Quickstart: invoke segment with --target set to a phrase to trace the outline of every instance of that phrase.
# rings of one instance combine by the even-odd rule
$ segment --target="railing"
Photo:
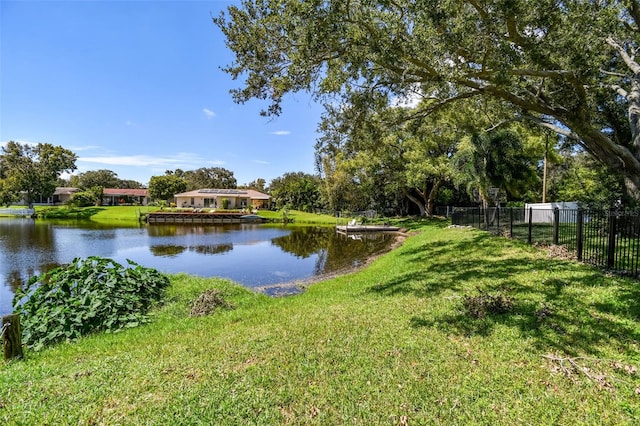
[[[473,208],[456,208],[451,216],[453,225],[470,226],[512,238],[525,240],[529,243],[561,245],[574,254],[578,260],[622,274],[640,277],[640,211],[627,211],[584,209],[557,209],[491,208],[487,209]]]
[[[8,208],[6,209],[0,209],[0,215],[7,215],[26,216],[32,216],[36,213],[34,209],[20,209]]]

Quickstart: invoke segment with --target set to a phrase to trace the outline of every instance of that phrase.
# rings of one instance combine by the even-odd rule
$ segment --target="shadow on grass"
[[[435,327],[444,332],[466,336],[490,336],[499,325],[518,329],[521,336],[532,341],[534,345],[546,351],[551,347],[571,355],[584,354],[599,355],[604,346],[625,350],[640,341],[640,282],[627,279],[609,277],[597,270],[574,262],[528,255],[530,247],[515,241],[474,233],[460,241],[432,241],[401,253],[409,265],[408,270],[370,288],[371,293],[390,296],[405,294],[431,300],[431,303],[444,303],[440,298],[453,292],[459,299],[447,313],[430,313],[412,318],[410,326],[415,327]],[[473,318],[466,313],[462,302],[464,296],[478,296],[479,291],[508,296],[515,302],[510,312],[498,314],[489,312],[482,318]]]

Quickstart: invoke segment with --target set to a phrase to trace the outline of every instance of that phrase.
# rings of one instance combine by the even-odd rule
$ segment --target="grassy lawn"
[[[286,217],[287,219],[295,224],[305,224],[336,225],[336,219],[334,216],[310,213],[294,210],[287,210],[286,214],[281,210],[274,211],[268,210],[258,210],[258,215],[266,219],[276,221],[281,221]]]
[[[377,259],[364,270],[316,284],[300,295],[276,299],[252,293],[227,281],[173,275],[167,303],[156,312],[153,324],[115,334],[97,335],[37,353],[27,352],[25,361],[0,364],[0,424],[244,424],[391,425],[638,424],[640,420],[640,283],[607,275],[581,264],[550,258],[543,252],[517,241],[491,237],[473,229],[447,229],[442,223],[425,224],[399,248]],[[189,317],[190,305],[204,289],[218,287],[236,309],[220,310],[206,317]],[[477,307],[483,293],[492,297],[484,316],[475,319],[464,310],[464,300]]]
[[[152,206],[101,206],[81,207],[81,208],[66,206],[57,207],[41,206],[36,206],[36,213],[39,218],[50,219],[92,220],[93,221],[107,223],[138,222],[141,214],[158,210],[158,207]]]
[[[157,211],[161,208],[153,206],[96,206],[79,208],[64,206],[60,207],[36,206],[36,212],[40,218],[55,219],[67,219],[76,220],[89,219],[93,221],[107,223],[138,222],[140,215],[150,212]],[[335,216],[323,215],[293,210],[288,210],[286,214],[286,218],[296,224],[308,224],[333,225],[337,224]],[[282,210],[277,211],[261,210],[258,214],[268,220],[282,221],[284,216]],[[171,209],[164,209],[170,212]]]

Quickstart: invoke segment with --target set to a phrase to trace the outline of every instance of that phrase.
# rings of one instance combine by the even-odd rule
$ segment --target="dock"
[[[4,209],[0,209],[0,216],[5,216],[3,215],[11,216],[34,217],[35,215],[35,210],[32,208],[16,209],[18,208],[8,208]]]
[[[178,223],[191,224],[195,223],[202,224],[244,223],[262,223],[264,219],[256,215],[239,212],[223,212],[219,211],[213,212],[190,212],[152,212],[147,214],[147,223],[154,224],[163,224],[161,223],[174,224]]]

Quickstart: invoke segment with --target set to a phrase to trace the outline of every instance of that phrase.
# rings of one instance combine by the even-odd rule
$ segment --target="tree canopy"
[[[307,211],[311,211],[320,205],[319,198],[319,177],[301,172],[290,172],[283,175],[272,180],[269,186],[269,190],[273,200],[278,208],[289,208]]]
[[[400,198],[405,198],[412,203],[422,215],[432,215],[439,187],[451,179],[452,169],[449,160],[462,130],[450,114],[436,114],[428,120],[424,119],[407,120],[406,116],[411,114],[412,110],[396,107],[381,109],[377,111],[362,110],[356,106],[345,106],[338,108],[328,107],[320,125],[321,136],[316,143],[316,164],[326,180],[324,185],[326,198],[334,209],[345,202],[347,198],[360,209],[388,210],[396,208]],[[354,199],[354,192],[360,194],[359,199]]]
[[[46,143],[38,143],[37,145],[21,144],[10,140],[2,149],[0,157],[0,199],[4,205],[18,199],[22,195],[31,208],[36,196],[47,198],[53,195],[59,176],[64,172],[70,172],[76,169],[75,162],[77,158],[74,153],[61,147]]]
[[[78,188],[87,189],[98,186],[105,188],[118,188],[119,186],[120,180],[115,172],[105,169],[100,169],[102,170],[88,171],[69,177],[69,183],[70,185]]]
[[[394,99],[418,97],[423,100],[411,118],[426,116],[444,105],[464,99],[491,98],[508,105],[514,119],[531,121],[552,129],[577,143],[610,168],[623,172],[628,194],[640,199],[640,65],[635,59],[640,29],[640,3],[635,0],[603,2],[588,1],[554,2],[543,0],[461,0],[444,2],[436,0],[352,1],[282,0],[244,0],[240,6],[233,6],[213,20],[224,33],[236,59],[225,69],[234,79],[244,78],[244,85],[232,92],[234,100],[241,103],[253,98],[270,101],[264,115],[280,114],[283,97],[289,92],[308,91],[319,97],[338,95],[341,103],[357,105],[390,104]]]
[[[228,189],[235,189],[237,186],[237,181],[232,171],[221,167],[212,167],[210,168],[201,168],[184,172],[180,171],[176,171],[176,174],[182,173],[182,176],[186,182],[188,191],[205,188]]]
[[[187,184],[185,179],[176,174],[167,174],[159,176],[153,176],[150,178],[148,192],[149,197],[155,200],[167,201],[173,199],[175,194],[181,193],[187,191]]]

